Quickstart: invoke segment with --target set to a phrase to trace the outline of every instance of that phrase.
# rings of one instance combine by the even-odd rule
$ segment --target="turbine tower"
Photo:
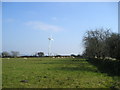
[[[48,51],[48,56],[51,56],[52,52],[51,54],[51,42],[53,39],[51,34],[51,37],[48,38],[49,42]]]

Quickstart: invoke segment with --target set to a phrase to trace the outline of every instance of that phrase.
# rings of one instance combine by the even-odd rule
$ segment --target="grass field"
[[[96,67],[89,63],[84,59],[72,58],[32,58],[25,59],[21,58],[17,58],[5,59],[6,58],[2,59],[2,76],[2,84],[3,88],[108,88],[113,87],[117,79],[114,79],[118,77],[116,76],[109,76],[105,73],[101,73]],[[22,81],[23,79],[23,83]]]

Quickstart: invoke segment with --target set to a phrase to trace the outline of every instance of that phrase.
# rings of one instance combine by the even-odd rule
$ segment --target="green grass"
[[[3,58],[2,61],[2,83],[3,88],[109,88],[113,86],[113,85],[116,81],[115,77],[109,76],[105,73],[100,73],[98,69],[94,66],[86,61],[85,59],[69,58],[29,58],[26,60],[22,58],[17,58],[7,59]],[[22,80],[28,80],[28,82],[27,83],[23,82],[19,82]]]

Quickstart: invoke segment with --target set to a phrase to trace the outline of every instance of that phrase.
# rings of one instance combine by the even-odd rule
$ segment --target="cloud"
[[[28,22],[27,22],[24,24],[34,29],[38,30],[51,31],[60,31],[64,29],[58,26],[45,23],[38,21],[30,21]]]

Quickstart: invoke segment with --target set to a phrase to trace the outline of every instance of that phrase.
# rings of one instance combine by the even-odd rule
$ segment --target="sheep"
[[[24,59],[27,60],[26,56]]]

